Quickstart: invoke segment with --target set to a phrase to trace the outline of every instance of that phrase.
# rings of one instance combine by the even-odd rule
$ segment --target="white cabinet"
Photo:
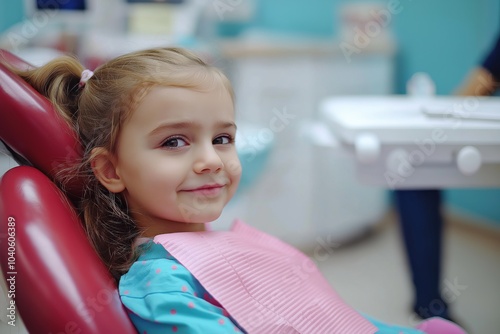
[[[332,95],[373,94],[388,94],[393,93],[393,79],[394,75],[393,62],[390,54],[370,54],[359,57],[349,63],[345,59],[342,54],[337,53],[332,50],[320,52],[302,50],[302,52],[264,55],[245,56],[229,59],[227,70],[234,87],[236,96],[237,121],[255,123],[266,126],[272,116],[275,109],[281,110],[286,109],[288,113],[292,114],[297,117],[291,126],[296,130],[301,122],[310,119],[316,115],[319,101]],[[292,144],[293,139],[297,140],[296,132],[288,130],[281,135],[293,134],[293,137],[282,138],[282,144]]]

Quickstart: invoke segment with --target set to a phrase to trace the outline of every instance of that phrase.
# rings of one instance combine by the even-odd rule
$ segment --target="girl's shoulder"
[[[139,332],[166,332],[176,331],[182,327],[192,333],[233,333],[237,331],[242,332],[242,328],[237,328],[227,313],[183,265],[166,251],[162,245],[151,242],[142,246],[140,256],[127,273],[120,278],[119,291],[121,301],[127,310],[130,318]]]
[[[140,257],[133,263],[128,272],[121,277],[119,283],[119,292],[121,296],[125,296],[142,298],[149,294],[156,293],[183,293],[187,292],[194,293],[203,293],[204,290],[199,283],[190,272],[161,245],[151,242],[140,245]]]

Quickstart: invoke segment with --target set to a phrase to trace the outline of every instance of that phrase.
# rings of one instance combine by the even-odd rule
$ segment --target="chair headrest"
[[[63,174],[58,174],[81,160],[83,150],[73,129],[60,117],[50,101],[40,94],[20,77],[12,72],[2,63],[7,63],[16,68],[27,69],[32,66],[5,50],[0,50],[0,139],[8,146],[10,151],[22,158],[21,163],[26,161],[55,181],[59,181],[58,177]],[[75,198],[80,197],[82,190],[82,181],[75,178],[66,185],[68,193]]]
[[[17,56],[13,54],[8,51],[0,49],[0,61],[8,64],[13,67],[19,70],[27,70],[32,68],[35,67]]]

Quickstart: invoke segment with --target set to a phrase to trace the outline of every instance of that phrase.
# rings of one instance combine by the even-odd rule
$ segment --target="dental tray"
[[[348,96],[332,97],[321,102],[319,112],[320,118],[328,127],[340,144],[340,148],[349,152],[355,161],[359,179],[364,183],[392,188],[467,187],[500,187],[500,97],[450,97],[438,96],[421,98],[401,95],[395,96]]]
[[[469,112],[466,118],[462,115],[454,113],[453,111],[440,109],[434,109],[428,106],[426,107],[422,107],[421,111],[426,115],[430,117],[448,117],[461,118],[465,120],[473,120],[496,121],[500,121],[500,108],[488,110],[477,110]]]

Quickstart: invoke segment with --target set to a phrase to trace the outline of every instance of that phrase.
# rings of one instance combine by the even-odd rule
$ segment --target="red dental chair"
[[[9,309],[8,321],[22,319],[29,333],[137,333],[120,301],[115,282],[91,246],[70,201],[77,199],[82,191],[79,180],[74,179],[68,187],[69,199],[56,186],[57,180],[55,176],[58,171],[80,159],[82,150],[71,128],[58,117],[50,102],[1,63],[6,62],[19,69],[31,66],[10,53],[0,50],[0,138],[14,158],[21,166],[12,168],[0,179],[0,265],[7,281],[8,307],[15,304],[15,309]]]

